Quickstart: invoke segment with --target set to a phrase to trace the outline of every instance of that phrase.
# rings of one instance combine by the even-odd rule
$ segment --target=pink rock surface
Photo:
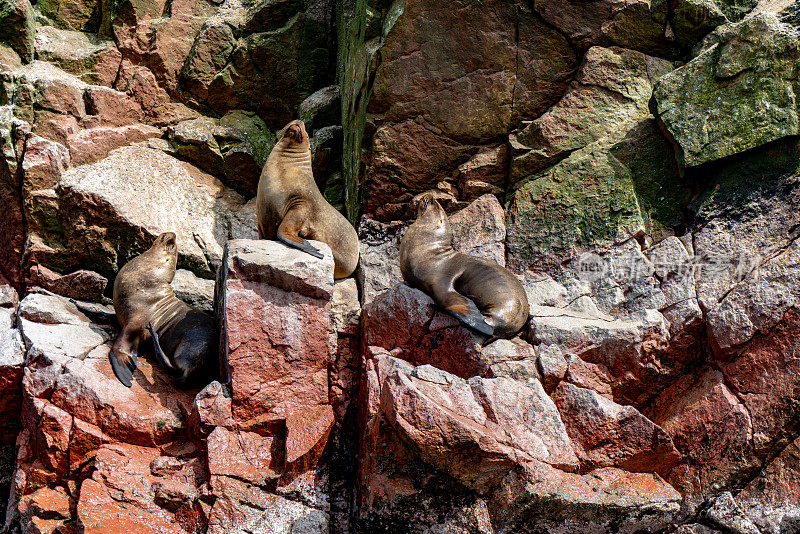
[[[295,409],[329,403],[327,370],[335,345],[330,319],[330,301],[333,285],[331,256],[324,244],[319,244],[326,253],[326,260],[318,260],[309,255],[298,254],[278,242],[234,240],[228,242],[219,287],[224,289],[225,297],[221,311],[222,327],[227,334],[222,342],[221,355],[224,376],[229,377],[232,388],[232,407],[234,418],[247,420],[266,414],[287,418]]]

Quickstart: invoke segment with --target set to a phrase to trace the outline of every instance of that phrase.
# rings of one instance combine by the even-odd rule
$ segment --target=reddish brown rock
[[[456,250],[464,254],[479,256],[505,266],[505,212],[497,199],[494,195],[488,194],[480,197],[471,203],[465,208],[453,214],[449,219],[453,233],[453,238]]]
[[[463,484],[482,493],[490,490],[519,462],[536,459],[567,469],[576,469],[577,461],[556,408],[536,381],[530,386],[506,378],[490,379],[473,378],[469,382],[429,366],[413,368],[404,362],[380,357],[376,362],[380,374],[384,374],[380,395],[381,412],[403,438],[413,443],[425,460],[460,480]],[[537,413],[538,417],[529,420],[522,413]]]
[[[252,432],[244,432],[230,431],[218,426],[208,437],[207,443],[208,449],[208,469],[212,476],[225,476],[234,478],[263,486],[268,481],[278,479],[282,473],[284,458],[280,440],[274,437],[262,436]]]
[[[232,392],[232,410],[235,418],[244,421],[270,413],[279,419],[289,416],[294,410],[328,403],[328,365],[335,350],[335,337],[330,320],[330,308],[333,289],[332,258],[326,245],[321,245],[327,257],[322,261],[272,241],[233,240],[228,242],[216,290],[225,292],[219,313],[223,338],[220,356],[224,374],[230,381]]]
[[[31,269],[27,283],[31,286],[38,286],[53,292],[67,297],[96,302],[102,301],[104,291],[108,283],[106,278],[92,271],[80,270],[64,275],[52,271],[46,267],[35,264]]]
[[[563,381],[552,395],[562,417],[568,433],[581,460],[592,467],[604,467],[615,466],[631,472],[656,472],[663,476],[667,475],[680,457],[669,436],[659,427],[631,406],[621,406],[591,390],[580,388]]]
[[[695,377],[688,375],[678,381],[662,393],[651,410],[650,418],[667,432],[684,459],[670,474],[670,480],[683,494],[700,495],[709,492],[714,484],[723,488],[754,467],[753,445],[752,441],[754,421],[747,409],[725,383],[723,375],[718,371],[709,369]]]
[[[298,472],[306,471],[309,467],[313,467],[317,463],[325,449],[334,423],[334,414],[331,405],[327,404],[294,412],[286,418],[286,453],[285,460],[288,468]]]
[[[158,128],[141,124],[135,124],[121,127],[100,127],[80,131],[67,138],[67,145],[70,151],[71,165],[76,166],[95,162],[104,158],[114,149],[148,139],[162,136],[162,131]]]

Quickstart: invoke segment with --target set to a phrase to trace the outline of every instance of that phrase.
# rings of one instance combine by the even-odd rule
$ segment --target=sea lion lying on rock
[[[154,353],[161,364],[174,376],[179,387],[202,385],[202,381],[210,378],[216,366],[218,342],[217,330],[213,319],[204,313],[187,305],[176,297],[170,285],[176,271],[177,258],[176,235],[170,232],[160,235],[149,249],[123,266],[116,278],[113,291],[113,305],[122,329],[114,343],[110,355],[111,364],[117,378],[127,387],[132,387],[132,373],[136,370],[140,344],[150,337],[153,341]]]
[[[308,239],[322,241],[331,247],[334,260],[334,279],[349,277],[357,267],[359,256],[359,242],[355,229],[343,215],[329,204],[320,192],[313,177],[309,138],[302,121],[297,120],[288,124],[282,132],[281,138],[271,151],[260,178],[257,193],[257,214],[259,238],[264,239],[277,239],[285,244],[322,259],[321,252],[309,243]]]
[[[400,248],[400,267],[404,280],[410,285],[423,291],[433,298],[437,305],[475,331],[490,337],[488,341],[498,338],[510,338],[517,334],[529,320],[529,307],[525,291],[520,281],[508,270],[492,261],[459,253],[453,249],[453,236],[446,213],[439,203],[431,195],[425,194],[419,202],[417,218],[402,237]]]

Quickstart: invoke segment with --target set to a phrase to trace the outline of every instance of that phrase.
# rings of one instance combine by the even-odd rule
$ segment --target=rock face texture
[[[326,532],[330,522],[329,467],[323,457],[336,418],[328,396],[327,366],[336,357],[336,331],[332,323],[333,258],[318,260],[275,242],[236,240],[227,244],[217,312],[226,326],[220,362],[231,378],[226,386],[216,380],[200,391],[177,391],[168,375],[147,358],[140,358],[132,389],[125,388],[114,376],[107,357],[116,331],[112,326],[95,324],[65,297],[31,293],[7,313],[16,317],[16,329],[9,320],[3,331],[3,361],[4,411],[22,410],[8,520],[17,520],[24,532],[55,532],[63,528],[87,532],[108,532],[132,528],[142,532],[287,532],[301,524],[311,532]],[[278,328],[287,336],[274,346],[298,365],[281,369],[273,365],[277,355],[264,349],[271,337],[252,337],[258,329],[241,314],[255,311],[260,321],[269,316],[261,306],[281,293],[287,310],[317,309],[316,319],[323,332],[323,345],[310,350],[303,343],[318,338],[312,322],[296,320],[296,330]],[[272,405],[255,395],[252,386],[272,394]],[[306,370],[317,362],[322,370],[322,378]],[[307,366],[297,362],[298,355],[314,356]],[[310,319],[307,311],[297,316]]]
[[[491,0],[442,3],[423,0],[0,0],[0,534],[51,534],[136,532],[345,534],[390,533],[789,533],[800,526],[800,372],[795,355],[800,344],[800,123],[798,119],[800,10],[793,0]],[[221,333],[219,376],[199,391],[180,391],[144,351],[130,391],[115,380],[107,356],[118,329],[109,300],[118,270],[166,230],[177,233],[178,271],[172,285],[179,298],[214,315]],[[432,193],[448,212],[457,250],[503,264],[519,277],[529,297],[531,320],[517,338],[487,343],[438,310],[428,296],[401,283],[397,247],[423,193]],[[353,278],[334,282],[329,248],[321,260],[256,237],[254,195],[263,164],[286,122],[302,118],[310,134],[313,172],[327,199],[351,219],[361,238],[360,267]]]

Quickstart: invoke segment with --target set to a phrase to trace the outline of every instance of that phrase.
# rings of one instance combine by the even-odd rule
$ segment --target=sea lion
[[[431,195],[426,194],[420,200],[416,221],[408,228],[400,243],[400,266],[404,280],[412,286],[422,290],[434,299],[437,305],[472,329],[489,337],[487,343],[497,338],[510,338],[517,334],[529,320],[529,307],[525,291],[520,281],[508,270],[492,261],[459,253],[453,249],[453,236],[446,213],[439,203]]]
[[[334,260],[334,279],[349,277],[357,267],[359,256],[359,242],[355,229],[343,215],[327,202],[317,187],[312,171],[309,137],[301,120],[295,120],[284,128],[280,139],[272,150],[260,176],[257,192],[257,214],[259,238],[264,239],[274,239],[322,259],[320,251],[309,243],[307,239],[322,241],[331,247]]]
[[[140,343],[150,338],[153,343],[154,354],[161,364],[174,376],[179,387],[189,387],[211,377],[217,350],[217,335],[214,320],[204,313],[191,307],[177,298],[170,285],[176,271],[177,257],[176,237],[174,233],[168,232],[160,235],[149,249],[123,266],[115,279],[113,293],[113,306],[122,329],[114,343],[109,357],[116,377],[127,387],[131,387],[133,373],[136,369]]]

